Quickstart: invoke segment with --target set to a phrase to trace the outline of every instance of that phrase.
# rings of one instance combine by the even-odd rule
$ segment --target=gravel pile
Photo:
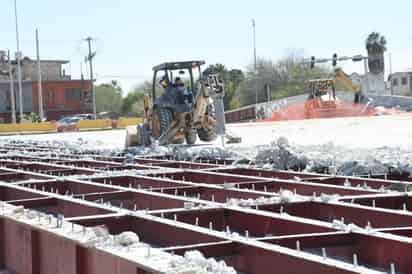
[[[11,139],[1,139],[0,144],[27,145],[37,145],[53,147],[53,152],[66,153],[112,155],[120,155],[124,153],[128,162],[132,162],[135,157],[142,156],[167,155],[176,160],[204,160],[227,159],[234,160],[234,164],[253,164],[261,168],[285,170],[305,171],[321,173],[327,173],[332,166],[338,175],[365,175],[369,173],[375,174],[394,173],[412,173],[412,149],[397,147],[384,146],[377,148],[350,148],[329,143],[317,145],[301,145],[291,144],[286,137],[278,137],[268,145],[262,145],[243,147],[232,146],[225,148],[218,145],[202,145],[190,146],[180,145],[160,146],[154,143],[151,147],[140,147],[130,148],[125,151],[121,149],[100,149],[99,141],[92,141],[81,138],[66,140],[55,140],[47,141],[34,140],[18,141]]]
[[[337,146],[331,143],[321,145],[301,146],[289,143],[285,137],[281,137],[266,146],[258,146],[251,148],[241,148],[235,149],[255,162],[256,166],[265,168],[286,170],[288,169],[298,171],[298,170],[322,173],[328,172],[331,167],[335,167],[337,174],[344,175],[365,175],[369,173],[375,174],[394,173],[412,173],[412,149],[396,147],[364,148],[354,149],[341,146]]]

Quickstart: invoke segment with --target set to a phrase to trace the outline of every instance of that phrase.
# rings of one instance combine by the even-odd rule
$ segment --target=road
[[[331,143],[335,145],[350,148],[376,148],[385,146],[392,147],[412,148],[412,116],[379,116],[375,117],[367,117],[323,119],[280,122],[229,124],[227,129],[242,137],[242,143],[230,146],[253,147],[260,145],[267,145],[281,136],[287,138],[291,144],[303,146],[319,145]],[[27,135],[6,136],[0,137],[0,141],[11,140],[61,142],[73,143],[80,142],[88,148],[109,149],[120,149],[124,147],[125,134],[125,130],[106,130],[99,131]],[[216,140],[215,145],[220,144],[220,140]]]

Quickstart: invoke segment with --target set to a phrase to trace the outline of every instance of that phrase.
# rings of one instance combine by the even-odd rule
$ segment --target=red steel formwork
[[[171,273],[199,273],[194,265],[191,269],[177,270],[170,260],[192,250],[198,250],[206,257],[223,261],[240,273],[412,273],[412,213],[412,200],[409,196],[410,178],[404,174],[370,174],[364,177],[349,177],[287,171],[264,170],[251,167],[236,167],[222,159],[210,162],[175,161],[165,157],[136,158],[132,163],[125,163],[125,157],[94,154],[69,153],[61,147],[18,144],[0,146],[0,268],[18,274]],[[125,231],[139,235],[141,246],[117,246],[109,242]],[[106,241],[87,238],[96,227],[108,232]]]

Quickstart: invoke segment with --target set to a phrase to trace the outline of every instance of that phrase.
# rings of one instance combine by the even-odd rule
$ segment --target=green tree
[[[96,86],[96,106],[97,112],[108,111],[114,111],[112,112],[120,113],[122,105],[122,89],[115,80],[110,83],[106,83]]]
[[[229,111],[231,109],[235,109],[240,107],[240,102],[238,96],[234,96],[236,97],[233,97],[230,103],[230,107]]]
[[[233,108],[232,105],[237,105],[236,102],[231,103],[235,99],[237,91],[245,78],[243,72],[239,69],[234,69],[228,70],[223,64],[219,64],[210,65],[204,70],[203,75],[205,77],[210,74],[218,74],[224,82],[225,90],[225,95],[223,100],[225,109],[229,110]]]
[[[243,70],[237,69],[232,69],[228,71],[228,75],[227,75],[230,81],[237,87],[241,84],[240,83],[244,81],[245,77],[242,71]]]
[[[225,104],[225,108],[228,110],[236,108],[238,108],[240,103],[239,101],[238,94],[239,89],[241,84],[242,84],[245,79],[244,73],[239,69],[232,69],[227,72],[226,77],[226,81],[227,85],[225,97],[226,100],[224,100]]]
[[[143,116],[144,114],[144,98],[145,94],[149,94],[151,85],[149,82],[144,82],[143,84],[136,86],[133,90],[129,92],[125,98],[123,99],[123,103],[121,108],[124,115],[131,116]]]

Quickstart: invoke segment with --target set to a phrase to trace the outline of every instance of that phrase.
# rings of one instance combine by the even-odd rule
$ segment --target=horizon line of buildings
[[[387,80],[383,79],[383,75],[376,75],[369,73],[366,75],[355,72],[349,75],[350,79],[355,82],[361,85],[363,89],[365,95],[395,96],[412,96],[412,71],[406,71],[404,72],[396,72],[389,74]]]
[[[63,65],[70,62],[66,60],[40,60],[41,66],[42,86],[43,108],[44,115],[47,120],[58,120],[64,116],[76,114],[89,113],[93,112],[92,93],[92,84],[91,80],[79,79],[72,79],[71,76],[66,74]],[[33,60],[25,56],[21,61],[22,89],[23,112],[25,115],[39,112],[38,91],[38,73],[37,60]],[[12,123],[11,84],[10,77],[4,72],[0,77],[0,123]],[[14,59],[11,63],[11,67],[13,74],[13,78],[16,120],[20,122],[19,111],[19,96],[16,71],[17,63]],[[0,62],[0,71],[9,71],[9,62]]]
[[[66,60],[40,60],[41,66],[43,109],[44,115],[47,120],[57,120],[65,116],[76,114],[90,113],[93,111],[92,88],[92,81],[83,79],[72,79],[71,75],[67,75],[62,66],[70,62]],[[369,72],[365,74],[354,73],[350,74],[350,78],[361,85],[364,90],[365,95],[394,95],[403,96],[412,94],[412,71],[396,72],[389,75],[387,81],[383,78],[383,74],[374,74]],[[33,60],[28,57],[24,57],[21,61],[22,87],[23,114],[39,113],[38,90],[38,68],[37,60]],[[12,122],[11,86],[10,76],[6,73],[0,73],[0,123],[8,123]],[[16,120],[20,122],[19,113],[19,97],[18,86],[15,73],[13,77]],[[0,60],[0,72],[5,72],[9,70],[9,63]],[[16,71],[17,63],[15,60],[11,60],[12,72]]]

